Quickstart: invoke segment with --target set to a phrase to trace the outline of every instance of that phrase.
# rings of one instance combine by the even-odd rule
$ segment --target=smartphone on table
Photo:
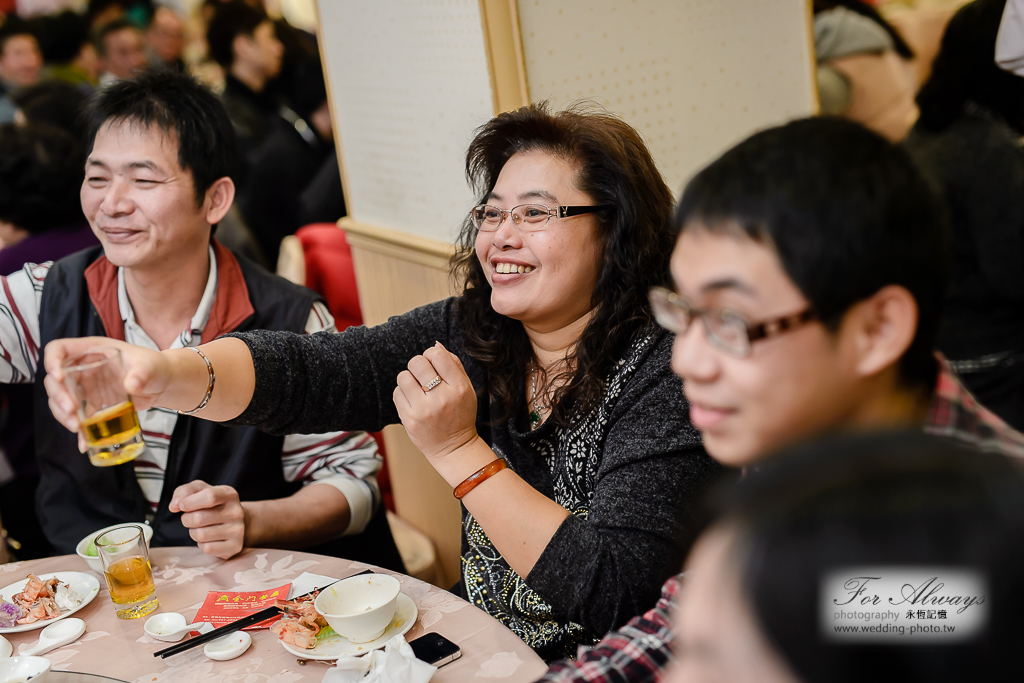
[[[415,656],[422,661],[437,667],[443,666],[461,657],[461,651],[458,646],[434,631],[409,642]]]

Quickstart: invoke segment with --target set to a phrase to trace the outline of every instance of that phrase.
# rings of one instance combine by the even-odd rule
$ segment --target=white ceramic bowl
[[[120,527],[133,525],[142,527],[145,540],[148,547],[153,535],[153,528],[147,524],[141,523],[123,523],[109,526],[88,535],[79,542],[76,547],[76,554],[85,561],[91,570],[96,571],[99,575],[103,573],[102,563],[98,555],[92,556],[86,554],[86,549],[91,542],[94,542],[95,538],[109,531]]]
[[[47,680],[51,666],[50,660],[43,657],[31,656],[27,657],[16,657],[0,660],[0,683],[11,683],[27,681],[34,683],[43,683]]]
[[[350,577],[322,590],[314,602],[314,607],[337,633],[355,643],[369,642],[380,637],[393,619],[400,590],[400,582],[392,576],[381,574],[369,574]]]

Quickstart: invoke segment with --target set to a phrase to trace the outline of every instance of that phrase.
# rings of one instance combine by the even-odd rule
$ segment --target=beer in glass
[[[146,449],[140,426],[131,398],[124,389],[123,383],[125,371],[119,350],[107,347],[99,347],[79,356],[67,359],[64,364],[67,387],[78,402],[78,413],[90,460],[95,466],[114,466],[134,459]]]
[[[127,525],[110,530],[97,538],[95,544],[102,563],[105,579],[118,617],[124,619],[134,619],[150,613],[158,607],[154,581],[143,530],[139,525]]]

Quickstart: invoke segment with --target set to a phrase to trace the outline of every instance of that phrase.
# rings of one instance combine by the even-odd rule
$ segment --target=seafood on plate
[[[7,622],[9,617],[13,617],[16,624],[24,625],[33,623],[37,621],[51,619],[60,615],[62,611],[67,611],[75,608],[82,602],[82,598],[66,584],[62,584],[56,577],[43,581],[33,574],[29,574],[27,583],[22,591],[13,595],[10,602],[3,601],[0,595],[0,622]],[[19,608],[20,613],[11,608]]]
[[[282,618],[271,626],[270,630],[277,635],[282,641],[300,649],[313,649],[316,645],[317,636],[324,629],[329,628],[323,616],[316,612],[313,603],[316,596],[316,591],[313,594],[302,596],[290,601],[278,601],[277,606],[282,609],[284,614]]]

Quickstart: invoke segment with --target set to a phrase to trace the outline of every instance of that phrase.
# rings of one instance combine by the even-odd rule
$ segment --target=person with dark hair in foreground
[[[945,354],[964,383],[980,401],[1017,429],[1024,428],[1024,209],[1024,78],[1000,68],[993,61],[996,39],[1006,0],[977,0],[961,8],[949,22],[932,74],[918,96],[922,116],[904,144],[927,174],[933,178],[950,205],[954,251],[952,275],[937,346]]]
[[[712,458],[756,476],[757,465],[776,449],[828,432],[914,427],[1006,455],[1024,456],[1024,437],[976,402],[933,351],[944,298],[949,256],[948,226],[940,200],[905,151],[857,124],[837,118],[804,119],[752,135],[702,170],[686,185],[674,221],[680,233],[670,262],[675,290],[655,289],[650,298],[660,323],[676,334],[671,366],[683,380],[691,418]],[[665,584],[659,605],[568,663],[554,665],[543,681],[655,681],[672,655],[669,611],[682,585],[677,577]]]
[[[706,484],[720,470],[707,456],[688,420],[681,384],[668,367],[672,336],[656,326],[646,290],[665,281],[671,244],[671,196],[638,132],[608,113],[573,110],[551,113],[541,104],[498,115],[476,132],[465,161],[478,202],[466,217],[454,266],[461,296],[430,304],[372,328],[352,327],[339,334],[302,336],[260,331],[234,336],[201,346],[216,370],[217,383],[199,417],[253,424],[272,431],[355,427],[374,431],[401,421],[415,444],[463,502],[462,577],[456,591],[499,620],[547,659],[563,657],[654,604],[661,584],[679,568],[693,531],[689,514]],[[160,353],[125,347],[131,393],[136,402],[173,408],[206,397],[208,372],[202,360],[179,350]],[[71,429],[78,428],[60,380],[60,361],[89,341],[64,339],[47,347],[48,385],[58,418]]]
[[[184,73],[159,69],[102,88],[90,103],[86,177],[81,186],[81,208],[103,247],[80,252],[52,264],[30,264],[5,279],[0,305],[11,314],[0,318],[0,343],[7,353],[0,363],[2,381],[14,384],[35,383],[36,440],[40,477],[37,505],[47,539],[58,553],[69,553],[86,534],[115,523],[150,521],[155,546],[196,544],[208,554],[227,559],[246,546],[295,547],[401,569],[402,565],[388,528],[374,476],[381,464],[373,438],[362,432],[270,436],[252,428],[223,426],[170,411],[139,410],[146,448],[129,469],[93,467],[78,450],[75,436],[60,428],[47,409],[40,349],[54,337],[90,337],[90,344],[185,350],[233,330],[276,329],[298,333],[335,330],[333,320],[318,296],[236,257],[210,236],[233,202],[236,155],[230,121],[216,96]]]
[[[754,476],[744,478],[723,502],[718,521],[701,536],[688,560],[686,586],[674,620],[678,661],[662,680],[668,683],[727,681],[731,683],[856,683],[879,680],[931,683],[1022,680],[1024,667],[1017,648],[1024,635],[1020,614],[1024,607],[1024,478],[1019,465],[1002,456],[969,450],[919,433],[882,433],[816,441],[778,455]],[[981,599],[980,603],[946,602],[961,597]],[[877,631],[850,634],[849,626]],[[971,618],[981,622],[969,632]]]

